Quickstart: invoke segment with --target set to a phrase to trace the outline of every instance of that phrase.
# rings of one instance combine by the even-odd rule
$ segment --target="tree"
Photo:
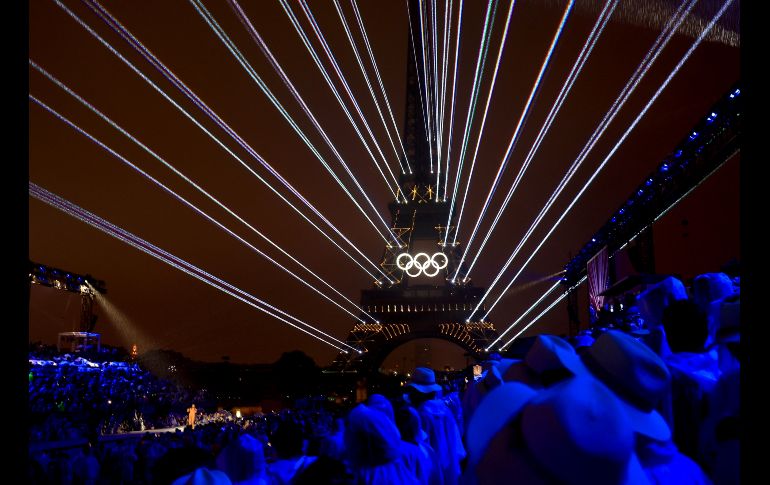
[[[320,373],[320,369],[311,357],[301,351],[297,350],[283,353],[281,357],[272,365],[278,388],[284,395],[288,395],[292,398],[315,391],[318,385]]]

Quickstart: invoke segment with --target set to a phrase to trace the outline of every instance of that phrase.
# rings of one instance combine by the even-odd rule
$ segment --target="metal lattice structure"
[[[105,281],[99,280],[88,274],[82,275],[72,272],[30,261],[28,278],[30,283],[54,288],[58,290],[79,294],[81,298],[81,312],[79,326],[72,330],[89,333],[93,331],[96,320],[93,310],[95,292],[107,294]]]
[[[487,347],[498,335],[493,323],[466,320],[480,300],[486,289],[474,287],[464,266],[460,267],[457,280],[452,281],[462,256],[460,242],[453,242],[455,225],[448,221],[449,205],[436,191],[439,181],[432,169],[431,155],[420,95],[420,78],[415,66],[415,55],[421,56],[420,50],[413,50],[410,37],[408,49],[406,112],[404,136],[406,153],[410,172],[400,174],[398,196],[389,206],[395,240],[386,244],[380,264],[385,275],[376,280],[373,289],[362,290],[361,307],[380,323],[356,323],[348,334],[347,343],[363,353],[340,353],[330,368],[331,372],[366,372],[378,369],[389,353],[408,341],[421,338],[437,338],[455,343],[476,358],[483,358]],[[417,1],[409,0],[410,16],[418,15]],[[431,266],[430,261],[443,261],[447,264]]]

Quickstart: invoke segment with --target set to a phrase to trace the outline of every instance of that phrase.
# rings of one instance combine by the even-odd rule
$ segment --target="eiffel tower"
[[[485,349],[498,335],[492,323],[487,321],[466,321],[486,289],[473,286],[464,264],[460,266],[456,281],[452,281],[462,255],[460,244],[453,241],[455,225],[447,226],[450,204],[438,193],[443,180],[439,180],[436,159],[426,133],[434,133],[428,126],[423,105],[431,93],[424,88],[425,79],[420,77],[416,65],[423,65],[422,49],[414,45],[410,34],[408,42],[406,108],[403,140],[410,170],[400,175],[396,199],[389,204],[395,240],[386,245],[380,264],[383,276],[374,282],[374,288],[362,290],[361,307],[380,323],[356,323],[350,331],[346,340],[349,345],[362,350],[362,354],[340,353],[329,368],[331,372],[366,372],[377,370],[388,355],[397,347],[411,340],[422,338],[436,338],[452,341],[479,359],[485,354]],[[417,0],[409,0],[409,12],[412,27],[419,25],[419,5]]]

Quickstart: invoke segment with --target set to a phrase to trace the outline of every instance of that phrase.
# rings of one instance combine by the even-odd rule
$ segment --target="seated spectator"
[[[416,448],[417,452],[414,456],[414,462],[409,468],[414,470],[419,482],[423,484],[429,484],[434,485],[443,483],[443,478],[440,467],[438,465],[438,458],[435,452],[428,442],[428,436],[423,429],[420,417],[417,411],[411,406],[405,405],[400,407],[396,414],[396,423],[403,441]]]
[[[468,460],[466,465],[465,482],[470,482],[475,473],[475,469],[483,457],[492,438],[496,434],[518,416],[525,404],[535,397],[537,391],[519,382],[505,382],[495,388],[488,393],[487,398],[479,406],[471,418],[466,436],[466,440],[468,452]]]
[[[378,410],[384,413],[391,421],[395,423],[395,417],[393,407],[390,401],[386,397],[381,394],[372,394],[367,398],[366,405],[371,408]]]
[[[311,464],[295,475],[292,485],[315,485],[319,484],[338,485],[356,485],[355,478],[351,472],[341,460],[334,459],[326,456],[320,457]]]
[[[644,325],[650,333],[642,340],[660,356],[667,356],[670,352],[663,327],[663,312],[668,305],[674,301],[688,299],[687,292],[682,282],[674,277],[667,277],[638,295],[637,301],[641,318]]]
[[[406,464],[408,469],[415,475],[419,483],[426,484],[428,483],[431,467],[425,463],[425,456],[423,452],[417,444],[404,439],[400,435],[403,451],[402,458]],[[386,416],[396,425],[395,416],[392,404],[386,397],[380,394],[371,394],[367,400],[367,407],[380,411]]]
[[[290,419],[281,422],[278,427],[271,440],[272,447],[279,458],[269,466],[269,474],[273,484],[286,484],[290,483],[294,475],[310,464],[316,457],[305,456],[305,441],[303,429],[300,424]]]
[[[657,410],[670,400],[670,389],[671,377],[665,363],[646,346],[632,337],[617,331],[612,331],[601,335],[583,357],[586,367],[594,377],[614,391],[628,418],[635,435],[635,451],[646,474],[652,483],[661,484],[698,483],[709,484],[707,476],[693,460],[680,452],[672,438],[671,427]],[[682,302],[674,302],[673,307]]]
[[[437,395],[441,390],[441,386],[435,383],[435,373],[430,368],[418,367],[413,371],[411,380],[406,386],[406,399],[418,412],[421,418],[423,427],[428,436],[428,441],[438,456],[439,464],[446,484],[455,484],[459,478],[460,472],[460,462],[466,454],[455,418],[451,411],[441,399],[437,399]]]
[[[231,482],[225,473],[217,470],[212,470],[202,467],[194,470],[193,472],[183,476],[173,481],[171,485],[230,485]]]
[[[200,467],[206,466],[210,460],[210,454],[198,447],[189,445],[187,446],[177,447],[168,449],[157,459],[151,469],[149,476],[153,478],[156,483],[168,483],[184,475],[192,473]],[[160,447],[164,448],[162,444]]]
[[[498,366],[508,367],[515,363],[521,361],[510,359],[500,359],[498,360],[485,361],[482,365],[482,374],[479,379],[475,379],[469,383],[461,399],[461,404],[463,420],[463,428],[467,429],[470,420],[472,415],[486,394],[500,382],[502,382],[502,377],[499,370],[493,370]]]
[[[740,294],[734,294],[716,301],[710,305],[708,318],[710,328],[714,328],[714,340],[712,347],[717,353],[720,371],[726,373],[739,368],[740,330]]]
[[[243,433],[225,447],[216,458],[216,464],[218,469],[226,473],[234,485],[268,485],[268,480],[263,447],[261,442],[248,434]]]
[[[667,409],[670,398],[670,373],[664,362],[646,346],[632,337],[619,331],[608,331],[597,338],[595,343],[580,357],[592,376],[600,381],[616,394],[634,429],[660,441],[667,441],[671,436],[671,426],[660,412]]]
[[[727,484],[740,483],[741,453],[740,455],[741,444],[740,435],[741,431],[740,406],[740,369],[734,369],[720,377],[713,394],[709,414],[701,430],[701,455],[715,484]]]
[[[707,314],[711,303],[722,298],[732,295],[735,291],[732,281],[729,276],[724,273],[705,273],[695,277],[691,287],[692,301],[695,303],[702,313]],[[710,345],[713,341],[716,329],[714,328],[709,328],[709,338],[706,345]]]
[[[559,337],[551,335],[539,335],[528,351],[523,361],[513,364],[506,368],[498,367],[502,375],[502,380],[506,382],[512,381],[521,382],[533,388],[542,388],[550,386],[579,374],[584,373],[584,369],[579,357],[572,346],[565,340]]]
[[[709,397],[717,383],[720,373],[716,351],[708,352],[704,348],[708,335],[708,327],[706,317],[695,303],[686,300],[672,303],[664,312],[663,320],[672,353],[664,359],[672,377],[671,397],[673,421],[674,440],[682,452],[695,459],[698,455],[700,430],[708,413]]]
[[[342,460],[344,457],[344,431],[345,427],[343,418],[338,418],[334,420],[334,425],[330,432],[323,436],[321,438],[319,453],[320,457],[327,457],[336,460]]]
[[[360,403],[350,413],[348,417],[348,424],[345,430],[345,444],[347,460],[358,483],[376,484],[419,484],[417,478],[408,467],[403,458],[404,449],[398,430],[395,425],[384,413],[370,408]]]
[[[80,455],[75,460],[73,464],[73,470],[78,482],[87,485],[92,485],[96,484],[100,473],[100,464],[96,457],[93,449],[91,443],[89,443],[83,447]]]
[[[499,387],[499,392],[510,392],[511,396],[498,400],[498,406],[501,419],[479,427],[484,434],[477,445],[468,445],[474,449],[473,456],[480,456],[468,482],[481,485],[501,483],[501,478],[527,484],[612,484],[645,485],[649,483],[634,452],[634,435],[626,414],[613,393],[590,376],[580,376],[562,382],[531,397],[520,389],[525,386],[513,383]],[[509,405],[515,394],[519,401]],[[515,390],[506,386],[521,386]]]

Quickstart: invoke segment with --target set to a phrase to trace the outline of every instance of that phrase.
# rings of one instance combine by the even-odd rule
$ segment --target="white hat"
[[[713,302],[710,306],[709,317],[709,326],[713,325],[713,332],[718,343],[735,342],[740,342],[740,294],[738,293],[723,298]]]
[[[244,433],[234,440],[229,443],[219,454],[216,459],[217,468],[226,473],[232,482],[240,484],[256,479],[260,478],[265,471],[266,465],[263,446],[261,442],[248,434]]]
[[[481,402],[472,415],[466,433],[466,440],[468,451],[469,466],[473,466],[479,462],[494,435],[521,411],[525,404],[531,400],[537,393],[531,388],[518,382],[512,382],[502,384],[490,391]]]
[[[224,472],[216,470],[211,470],[202,466],[189,474],[181,477],[172,482],[172,485],[232,485],[232,482]]]
[[[551,335],[539,335],[527,353],[523,362],[510,365],[502,375],[504,381],[517,381],[538,388],[550,385],[555,380],[560,380],[565,377],[583,374],[587,372],[579,357],[570,343],[559,337]]]
[[[653,285],[639,295],[637,298],[640,314],[648,327],[656,327],[662,325],[662,317],[663,311],[672,301],[688,299],[687,293],[683,283],[679,280],[673,277],[668,277]]]
[[[582,359],[587,369],[598,379],[616,394],[626,411],[636,432],[661,441],[667,441],[671,436],[670,428],[664,419],[656,409],[667,397],[671,391],[671,377],[666,365],[649,347],[623,332],[612,330],[604,333],[596,339],[595,343],[582,354]]]
[[[417,367],[412,374],[411,381],[406,385],[414,388],[423,393],[438,392],[442,390],[442,387],[436,383],[434,370],[423,367]]]
[[[613,393],[597,380],[587,375],[580,375],[540,392],[522,407],[519,421],[514,420],[498,431],[492,437],[482,458],[471,471],[479,485],[501,483],[500,476],[518,483],[537,484],[551,484],[555,483],[605,485],[641,485],[649,483],[634,453],[634,434],[627,417]]]
[[[585,369],[573,347],[565,340],[559,337],[551,335],[539,335],[525,356],[525,363],[538,374],[542,376],[545,373],[553,371],[560,371],[565,370],[574,375],[584,373]]]
[[[707,311],[710,303],[714,301],[730,295],[734,292],[734,286],[730,278],[724,273],[705,273],[695,277],[692,284],[692,299],[703,311]]]

